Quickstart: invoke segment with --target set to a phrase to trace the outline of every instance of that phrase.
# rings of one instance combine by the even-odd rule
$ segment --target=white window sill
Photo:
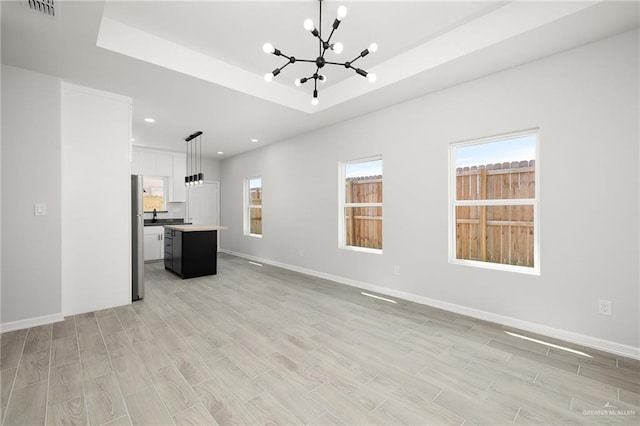
[[[531,267],[512,265],[478,261],[471,260],[457,259],[453,259],[449,258],[449,263],[454,265],[458,265],[475,267],[485,269],[490,269],[504,271],[513,272],[530,275],[540,275],[540,271],[539,267]]]
[[[338,247],[341,249],[359,252],[377,254],[382,254],[384,250],[380,249],[375,249],[362,247],[342,245]]]

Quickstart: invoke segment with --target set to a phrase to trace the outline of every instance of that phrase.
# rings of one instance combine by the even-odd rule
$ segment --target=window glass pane
[[[382,207],[371,207],[363,208],[347,207],[345,210],[345,227],[346,245],[351,246],[378,249],[382,249]]]
[[[143,176],[143,210],[146,212],[151,212],[155,209],[158,211],[162,211],[166,210],[165,205],[165,197],[164,193],[165,187],[165,180],[163,177],[147,176]]]
[[[345,202],[350,203],[382,203],[382,159],[369,161],[345,164]]]
[[[262,183],[261,178],[254,178],[249,180],[249,205],[262,205]]]
[[[456,200],[463,200],[535,198],[535,135],[528,135],[505,140],[455,147],[456,171]]]
[[[251,234],[262,235],[262,208],[251,208],[250,206],[249,211],[250,223],[250,227],[249,231]]]
[[[456,258],[530,267],[534,267],[534,209],[532,205],[511,205],[507,206],[456,206]]]

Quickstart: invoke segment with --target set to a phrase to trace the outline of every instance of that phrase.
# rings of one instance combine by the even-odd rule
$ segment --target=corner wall
[[[223,249],[353,284],[367,286],[382,292],[500,322],[630,356],[640,357],[639,194],[639,132],[638,32],[634,31],[555,55],[222,161],[221,222],[230,229],[221,233]],[[448,264],[447,256],[448,228],[448,147],[453,142],[533,128],[540,127],[540,184],[541,276],[537,276]],[[384,254],[378,255],[338,249],[338,162],[376,155],[384,156]],[[242,186],[244,177],[261,175],[263,179],[263,239],[242,236]],[[613,316],[597,315],[598,298],[613,300]],[[401,276],[393,276],[393,265],[401,266]]]
[[[62,96],[61,136],[62,144],[62,269],[63,313],[67,315],[83,313],[131,303],[131,180],[130,176],[131,98],[70,84],[62,83]]]
[[[60,83],[58,79],[41,74],[2,65],[2,154],[1,165],[2,227],[1,315],[2,332],[62,319],[61,296],[61,156],[60,121]],[[46,216],[34,216],[35,203],[46,203]]]

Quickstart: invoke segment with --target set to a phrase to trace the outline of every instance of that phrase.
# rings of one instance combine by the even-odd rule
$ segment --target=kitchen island
[[[184,279],[217,274],[217,231],[228,228],[221,226],[181,225],[164,225],[165,232],[164,237],[164,268],[176,274]]]

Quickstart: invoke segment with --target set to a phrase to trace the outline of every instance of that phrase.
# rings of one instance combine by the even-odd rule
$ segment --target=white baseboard
[[[433,307],[462,315],[511,327],[561,340],[626,357],[640,360],[640,347],[636,347],[581,334],[570,331],[547,326],[464,306],[391,289],[321,272],[250,255],[220,248],[221,252],[289,270],[329,280],[393,297]]]
[[[61,313],[54,314],[26,319],[4,323],[0,324],[0,333],[3,333],[38,326],[45,325],[65,320],[64,319],[64,315]]]

